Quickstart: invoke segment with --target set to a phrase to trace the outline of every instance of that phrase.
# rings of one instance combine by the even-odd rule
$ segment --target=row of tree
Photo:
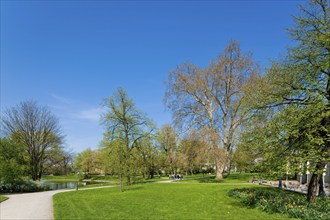
[[[118,89],[116,94],[104,102],[109,111],[103,117],[103,122],[107,129],[100,147],[97,151],[88,149],[76,155],[74,164],[72,160],[73,155],[62,147],[63,139],[58,119],[52,114],[48,108],[40,106],[35,101],[26,101],[4,111],[2,117],[2,130],[6,137],[0,139],[0,180],[6,183],[13,183],[21,181],[23,177],[29,176],[33,180],[40,180],[44,174],[63,175],[75,171],[82,171],[87,177],[91,174],[105,174],[118,175],[122,181],[124,176],[128,184],[132,183],[136,177],[151,178],[156,174],[162,175],[166,174],[183,173],[212,172],[217,158],[215,154],[207,132],[191,130],[180,139],[179,134],[171,125],[164,125],[160,130],[156,129],[152,122],[141,112],[136,109],[133,102],[122,89]]]
[[[216,158],[207,136],[202,133],[192,129],[187,135],[180,139],[177,131],[171,125],[164,125],[159,131],[145,114],[137,110],[134,103],[123,89],[119,89],[111,98],[105,100],[104,105],[108,110],[102,117],[102,121],[105,126],[106,130],[100,149],[92,151],[88,149],[77,155],[76,164],[85,174],[99,173],[118,175],[122,186],[124,178],[128,185],[135,181],[136,177],[153,178],[154,174],[162,175],[166,174],[187,173],[206,172],[213,169],[214,162]]]

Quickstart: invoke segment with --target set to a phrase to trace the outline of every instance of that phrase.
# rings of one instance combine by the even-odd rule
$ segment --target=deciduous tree
[[[26,174],[26,154],[23,147],[14,142],[13,140],[5,138],[0,138],[0,181],[7,183],[15,184],[17,181],[21,181],[23,176]]]
[[[85,177],[89,177],[92,174],[101,174],[102,172],[102,161],[98,150],[92,150],[89,148],[79,153],[76,157],[74,163],[74,167],[80,171],[83,172]]]
[[[40,180],[41,177],[44,170],[44,164],[47,159],[47,152],[60,145],[61,145],[63,138],[58,119],[48,108],[40,106],[34,101],[25,101],[14,107],[5,110],[2,119],[2,124],[7,136],[14,140],[20,145],[23,145],[28,158],[29,168],[29,174],[33,180]]]
[[[167,84],[167,91],[165,96],[165,100],[168,108],[172,111],[176,125],[189,129],[193,127],[207,131],[210,138],[212,138],[214,154],[217,155],[216,160],[216,178],[222,178],[222,174],[227,165],[230,153],[234,143],[235,132],[246,116],[249,110],[243,107],[243,102],[245,95],[244,90],[244,86],[251,76],[257,73],[257,66],[253,61],[250,54],[243,54],[237,41],[231,41],[229,45],[225,48],[223,53],[219,55],[217,61],[212,61],[208,67],[204,69],[190,63],[185,63],[169,73]]]
[[[162,154],[163,158],[163,165],[165,169],[168,173],[176,173],[178,166],[178,154],[177,156],[178,150],[178,135],[174,128],[170,125],[166,125],[162,126],[162,127],[158,133],[158,135],[157,140],[160,146],[160,150]]]
[[[325,0],[313,0],[300,8],[300,14],[294,18],[296,25],[289,29],[289,33],[297,45],[290,48],[284,59],[278,62],[274,62],[272,66],[261,80],[258,88],[252,96],[258,99],[254,102],[259,109],[266,108],[272,108],[273,117],[268,115],[268,119],[273,119],[270,123],[265,123],[265,128],[270,128],[274,131],[273,135],[264,135],[265,140],[264,147],[271,139],[273,148],[269,148],[269,152],[286,166],[287,162],[278,159],[298,158],[302,164],[310,162],[308,169],[311,174],[311,179],[309,183],[307,196],[308,202],[314,202],[316,198],[317,186],[325,166],[330,160],[330,140],[329,136],[330,126],[330,27],[330,14],[329,1]]]
[[[131,174],[132,168],[131,153],[133,149],[137,147],[139,142],[146,138],[154,131],[153,124],[146,116],[145,114],[137,110],[133,101],[129,98],[127,94],[123,89],[119,88],[113,96],[109,98],[104,100],[104,107],[108,109],[106,113],[102,116],[102,123],[106,126],[106,131],[104,134],[104,143],[108,142],[110,143],[114,141],[118,144],[123,145],[119,147],[118,158],[121,167],[125,169],[120,172],[126,175],[127,180],[127,184],[131,184]],[[122,187],[122,181],[121,184]]]

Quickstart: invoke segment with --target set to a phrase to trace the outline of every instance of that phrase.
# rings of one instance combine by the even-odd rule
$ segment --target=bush
[[[239,198],[244,205],[250,207],[257,207],[269,213],[277,213],[286,214],[291,217],[303,219],[308,220],[330,220],[330,198],[319,198],[316,203],[311,204],[306,201],[305,196],[299,194],[286,191],[280,191],[276,189],[270,188],[244,188],[242,189],[234,189],[229,191],[228,195],[235,198]]]
[[[25,192],[35,192],[47,190],[47,188],[41,186],[40,183],[29,180],[20,180],[18,181],[12,182],[8,182],[0,181],[0,193],[6,193]]]

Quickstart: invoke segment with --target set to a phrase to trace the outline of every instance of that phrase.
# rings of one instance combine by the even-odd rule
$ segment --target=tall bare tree
[[[34,101],[25,101],[14,107],[5,110],[2,119],[3,128],[8,137],[15,139],[15,141],[24,146],[26,153],[27,151],[29,166],[29,172],[33,180],[40,180],[44,169],[44,164],[47,159],[47,153],[62,144],[63,136],[59,125],[59,121],[56,117],[48,108],[40,106]]]
[[[212,61],[207,68],[202,68],[190,63],[185,63],[179,66],[173,71],[169,73],[169,77],[167,83],[167,91],[165,97],[165,101],[168,107],[173,113],[175,124],[183,128],[189,129],[193,127],[200,129],[202,128],[209,133],[210,140],[213,144],[213,149],[216,156],[216,177],[221,178],[228,161],[228,156],[233,146],[235,133],[237,129],[247,115],[248,109],[243,108],[244,94],[244,86],[251,76],[257,73],[257,66],[253,61],[250,54],[242,54],[238,42],[232,40],[229,45],[225,48],[223,53],[219,55],[217,61]]]

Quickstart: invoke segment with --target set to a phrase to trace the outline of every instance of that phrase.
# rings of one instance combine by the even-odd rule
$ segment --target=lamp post
[[[76,169],[75,175],[76,173],[76,191],[78,191],[78,181],[79,183],[78,179],[78,175],[79,173]]]

